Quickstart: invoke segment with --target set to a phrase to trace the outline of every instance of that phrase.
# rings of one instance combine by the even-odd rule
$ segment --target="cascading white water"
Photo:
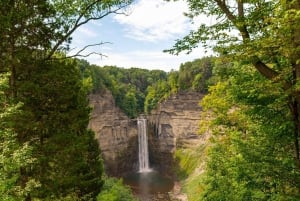
[[[148,172],[152,170],[149,167],[149,157],[148,148],[147,129],[147,120],[144,118],[138,118],[138,134],[139,156],[139,172]]]

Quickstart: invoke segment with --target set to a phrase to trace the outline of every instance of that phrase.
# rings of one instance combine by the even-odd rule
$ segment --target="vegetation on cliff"
[[[110,90],[115,98],[116,104],[119,107],[131,118],[137,117],[140,113],[148,113],[157,106],[159,102],[173,94],[183,90],[192,90],[201,93],[206,93],[209,79],[212,73],[212,68],[215,58],[213,57],[206,57],[182,64],[179,71],[172,71],[168,73],[161,70],[149,70],[137,68],[133,68],[127,69],[114,66],[108,66],[100,67],[95,65],[91,65],[87,62],[83,60],[80,60],[80,66],[83,76],[84,81],[90,91],[94,93],[96,92],[100,93],[106,90]]]
[[[212,69],[215,58],[213,57],[205,57],[203,58],[194,60],[194,61],[181,64],[179,71],[173,71],[169,72],[166,80],[161,80],[148,87],[145,101],[144,108],[145,113],[149,113],[152,109],[156,108],[157,104],[161,101],[167,98],[172,94],[174,94],[180,91],[186,91],[190,90],[195,91],[201,93],[206,93],[209,83],[210,78],[212,74]]]
[[[114,97],[117,106],[119,107],[131,118],[137,117],[137,115],[143,113],[144,109],[144,104],[148,86],[152,85],[160,80],[165,80],[167,77],[167,73],[161,70],[149,70],[137,68],[133,68],[127,69],[119,67],[113,66],[108,66],[100,67],[95,65],[91,65],[84,60],[80,60],[82,72],[84,79],[88,85],[89,82],[89,90],[93,93],[101,93],[106,90],[110,90]]]

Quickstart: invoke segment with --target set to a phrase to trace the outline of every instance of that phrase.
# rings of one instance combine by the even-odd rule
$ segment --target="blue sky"
[[[134,4],[127,10],[128,16],[122,15],[112,15],[104,18],[99,21],[91,22],[81,27],[74,33],[71,47],[74,48],[73,52],[77,51],[81,48],[87,45],[103,42],[111,42],[100,46],[88,48],[87,52],[95,51],[105,55],[108,57],[102,57],[98,55],[92,55],[86,58],[89,62],[100,66],[109,65],[113,65],[126,68],[135,67],[150,69],[159,69],[169,71],[172,69],[178,70],[180,64],[189,61],[205,56],[204,49],[200,48],[194,50],[191,54],[187,55],[183,53],[178,56],[171,55],[161,51],[172,47],[176,39],[180,39],[185,35],[198,24],[193,24],[183,15],[183,11],[187,11],[187,7],[184,1],[170,2],[166,2],[162,0],[136,0]],[[204,20],[200,18],[199,23]]]

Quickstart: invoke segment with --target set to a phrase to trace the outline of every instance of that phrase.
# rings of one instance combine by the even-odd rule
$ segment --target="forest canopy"
[[[156,108],[157,104],[164,99],[168,98],[172,94],[176,93],[179,91],[193,91],[201,93],[206,93],[209,85],[209,79],[212,74],[212,68],[215,58],[211,57],[206,57],[181,64],[179,71],[172,70],[171,72],[167,72],[160,70],[149,70],[137,68],[132,68],[126,69],[121,67],[109,66],[100,67],[96,65],[90,65],[86,60],[79,60],[81,72],[86,86],[92,93],[102,93],[106,90],[110,90],[114,98],[117,106],[121,108],[129,117],[134,118],[143,113],[149,113],[152,109]]]

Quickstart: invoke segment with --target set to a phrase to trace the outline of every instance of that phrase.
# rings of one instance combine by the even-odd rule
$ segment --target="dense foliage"
[[[27,0],[14,1],[2,0],[0,4],[0,92],[0,148],[1,152],[0,159],[0,200],[94,200],[100,191],[103,184],[102,174],[103,170],[98,147],[93,133],[87,129],[90,111],[87,98],[89,84],[88,80],[82,78],[78,61],[71,59],[67,59],[66,52],[71,41],[71,35],[76,29],[92,20],[98,20],[112,13],[121,12],[121,9],[130,4],[131,0],[120,0],[99,1],[89,0],[85,1]]]
[[[157,104],[164,99],[168,98],[171,94],[175,94],[179,91],[185,91],[190,90],[195,91],[201,93],[206,93],[209,83],[210,78],[212,74],[212,68],[215,58],[213,57],[205,57],[203,58],[194,60],[194,61],[185,63],[180,65],[179,71],[172,71],[168,73],[167,80],[161,80],[148,87],[147,91],[147,95],[145,101],[144,109],[146,113],[149,113],[152,109],[156,108]]]
[[[193,20],[204,15],[211,19],[210,23],[202,24],[183,39],[177,41],[173,49],[167,50],[172,53],[177,54],[182,51],[189,51],[201,44],[207,47],[212,47],[220,56],[221,62],[216,63],[209,93],[201,103],[205,111],[202,120],[200,130],[208,129],[213,135],[204,175],[199,173],[196,180],[187,179],[187,186],[193,185],[194,190],[190,195],[190,200],[299,200],[300,195],[299,188],[300,161],[299,138],[300,127],[299,106],[300,45],[299,31],[300,27],[300,0],[280,1],[255,0],[251,1],[231,1],[215,0],[211,1],[199,0],[187,0],[189,12],[185,14]]]
[[[210,141],[191,149],[183,149],[177,150],[175,155],[179,165],[178,172],[179,178],[184,180],[184,189],[191,201],[214,200],[299,200],[300,196],[300,174],[293,156],[293,119],[285,100],[286,92],[265,79],[249,65],[242,68],[240,63],[231,63],[225,58],[220,59],[214,66],[213,75],[211,81],[212,85],[208,93],[201,102],[204,111],[201,115],[200,130],[201,135],[211,134]]]
[[[300,181],[300,173],[295,163],[293,156],[293,120],[286,104],[284,91],[277,87],[272,83],[261,76],[250,67],[244,67],[242,71],[238,65],[231,66],[231,76],[224,79],[219,82],[214,86],[210,88],[210,94],[203,99],[202,104],[206,112],[203,116],[206,120],[208,115],[212,118],[204,123],[209,126],[213,136],[214,144],[209,153],[209,159],[207,165],[207,170],[202,183],[205,187],[200,200],[298,200],[300,197],[299,187]]]
[[[30,170],[22,170],[28,175],[41,183],[42,187],[31,193],[31,196],[43,199],[50,199],[58,197],[63,197],[75,192],[81,197],[90,194],[92,197],[97,195],[101,187],[102,183],[101,175],[102,173],[102,166],[97,144],[94,138],[93,132],[87,130],[90,110],[88,106],[87,92],[83,90],[80,74],[78,68],[76,68],[76,62],[67,60],[58,62],[52,61],[42,66],[39,66],[30,73],[30,77],[24,77],[18,93],[21,101],[24,103],[23,109],[27,116],[18,116],[18,128],[15,129],[17,133],[23,133],[25,129],[28,133],[23,137],[22,141],[30,140],[33,147],[32,155],[39,160]]]
[[[120,180],[113,178],[109,178],[105,180],[105,184],[104,184],[102,192],[97,196],[97,201],[137,201],[136,198],[134,198],[129,187],[123,185],[123,184],[122,180]]]
[[[172,71],[167,73],[161,70],[150,70],[135,68],[126,69],[124,68],[113,66],[108,66],[100,67],[95,65],[91,65],[83,59],[79,61],[81,70],[86,88],[90,90],[93,93],[101,93],[106,90],[110,90],[115,99],[116,105],[120,107],[129,117],[133,118],[144,112],[149,113],[152,109],[156,108],[157,104],[164,99],[177,92],[183,90],[191,90],[203,93],[207,92],[208,83],[211,76],[212,65],[214,61],[214,57],[206,57],[201,59],[197,59],[191,62],[187,62],[181,65],[179,71]]]
[[[81,59],[80,64],[82,73],[87,85],[91,85],[88,87],[92,93],[102,93],[106,90],[109,90],[112,94],[115,100],[117,106],[121,108],[130,118],[135,118],[140,114],[144,112],[144,105],[145,99],[147,92],[147,87],[161,80],[166,80],[167,73],[161,70],[150,70],[135,68],[126,69],[124,68],[113,66],[107,66],[101,67],[94,65],[90,65],[85,61]]]
[[[220,55],[217,59],[213,57],[204,58],[182,64],[179,70],[166,73],[160,70],[126,69],[113,66],[98,67],[81,60],[67,58],[66,53],[72,40],[71,35],[76,29],[92,20],[98,20],[112,13],[116,13],[131,3],[131,0],[80,0],[76,1],[40,0],[22,0],[16,1],[0,0],[0,170],[0,200],[133,200],[129,190],[123,186],[121,181],[110,179],[103,180],[103,169],[98,146],[93,133],[87,129],[90,111],[87,98],[89,92],[100,93],[106,90],[111,90],[117,104],[129,117],[134,118],[139,114],[144,112],[149,113],[162,100],[179,91],[190,90],[209,94],[200,102],[204,110],[199,131],[212,134],[210,142],[195,149],[176,151],[175,156],[179,166],[178,175],[186,181],[185,188],[191,201],[202,200],[286,200],[295,201],[300,199],[300,160],[299,143],[300,121],[300,92],[299,88],[300,68],[300,0],[272,1],[267,0],[235,1],[213,0],[186,0],[189,6],[189,12],[185,14],[193,20],[204,14],[212,19],[210,24],[203,24],[175,44],[174,48],[168,51],[175,54],[185,50],[189,52],[201,42],[206,47],[210,46]]]
[[[300,109],[299,91],[300,61],[300,39],[299,35],[300,29],[300,0],[292,0],[282,1],[276,0],[272,1],[264,0],[240,1],[231,1],[215,0],[211,1],[201,0],[187,0],[189,7],[189,11],[186,15],[192,20],[204,15],[212,19],[210,24],[203,23],[198,28],[182,39],[177,41],[173,49],[167,51],[176,54],[187,49],[188,53],[200,43],[206,47],[210,46],[217,52],[228,57],[245,64],[250,64],[265,78],[274,82],[274,86],[284,89],[285,92],[286,104],[290,109],[294,124],[294,132],[290,133],[294,138],[294,155],[295,161],[300,169],[300,150],[299,145],[300,121],[299,117]],[[281,86],[276,84],[281,82]]]
[[[12,120],[13,116],[14,116],[22,112],[20,108],[23,104],[14,104],[12,100],[6,97],[4,92],[9,88],[8,81],[8,74],[2,74],[0,78],[0,103],[1,107],[0,112],[0,154],[0,200],[22,200],[31,190],[39,185],[36,181],[32,179],[25,184],[25,188],[18,182],[21,177],[20,168],[28,166],[34,164],[36,160],[31,156],[32,147],[27,143],[20,144],[17,139],[17,133],[14,132],[14,128],[16,123]]]

